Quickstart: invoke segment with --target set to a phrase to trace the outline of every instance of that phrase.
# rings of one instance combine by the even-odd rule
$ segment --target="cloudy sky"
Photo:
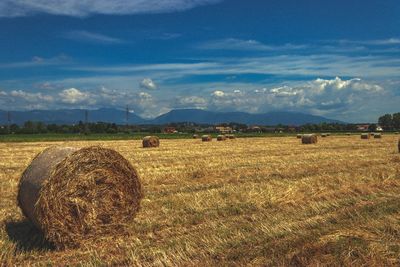
[[[339,0],[331,1],[309,0],[93,0],[1,0],[0,5],[0,109],[7,110],[114,107],[123,108],[127,105],[138,114],[145,117],[153,117],[176,108],[197,108],[220,111],[243,111],[259,113],[275,110],[299,111],[350,122],[376,121],[379,114],[400,112],[400,2],[396,0]]]

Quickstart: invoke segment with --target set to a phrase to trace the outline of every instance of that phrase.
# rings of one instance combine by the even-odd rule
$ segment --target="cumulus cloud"
[[[225,92],[220,90],[217,90],[213,92],[212,95],[213,96],[217,97],[221,97],[225,96]]]
[[[66,89],[59,93],[60,98],[61,96],[61,100],[63,103],[72,104],[76,104],[84,102],[89,98],[89,94],[81,91],[75,88],[69,88],[71,89]]]
[[[143,79],[140,83],[140,88],[146,89],[153,90],[157,89],[157,86],[153,80],[149,78],[147,78]]]
[[[0,17],[11,17],[26,16],[41,13],[45,13],[55,15],[62,15],[80,17],[88,16],[93,14],[120,15],[154,13],[163,13],[183,11],[199,6],[218,3],[222,0],[170,0],[166,1],[152,0],[117,0],[113,1],[105,0],[88,0],[84,1],[78,0],[38,0],[34,1],[28,0],[3,0],[0,4]]]
[[[208,102],[204,97],[194,96],[184,96],[182,97],[177,97],[174,107],[175,108],[198,108],[203,109],[207,107],[208,103]]]

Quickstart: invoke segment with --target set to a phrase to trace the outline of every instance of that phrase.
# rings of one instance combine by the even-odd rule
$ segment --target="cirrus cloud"
[[[114,15],[144,14],[149,13],[166,13],[182,11],[205,5],[213,4],[223,1],[221,0],[170,0],[166,1],[152,0],[117,0],[113,1],[103,0],[88,0],[84,1],[76,0],[38,0],[34,1],[28,0],[3,0],[0,4],[0,17],[14,17],[27,16],[35,14],[43,13],[55,15],[61,15],[77,17],[83,17],[95,14]]]

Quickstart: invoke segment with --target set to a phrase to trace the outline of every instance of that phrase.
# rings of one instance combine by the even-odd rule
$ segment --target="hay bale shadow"
[[[45,240],[43,233],[39,230],[28,220],[19,221],[15,222],[15,221],[6,222],[6,231],[8,235],[10,240],[16,243],[16,249],[19,251],[23,251],[46,250],[53,250],[56,248],[52,244]]]

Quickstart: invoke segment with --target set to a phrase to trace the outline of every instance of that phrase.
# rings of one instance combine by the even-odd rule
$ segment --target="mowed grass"
[[[300,140],[293,137],[239,139],[222,142],[215,141],[203,143],[199,140],[161,140],[160,148],[142,149],[140,140],[120,141],[85,141],[30,143],[0,143],[0,262],[5,265],[73,265],[94,266],[109,265],[166,266],[229,266],[233,265],[270,266],[334,265],[359,266],[400,266],[400,155],[397,150],[398,137],[386,135],[382,139],[361,140],[359,136],[334,136],[320,139],[317,145],[301,145]],[[145,192],[141,210],[129,230],[129,235],[102,237],[95,243],[89,243],[78,249],[60,251],[54,250],[31,224],[25,220],[16,204],[17,185],[20,175],[35,155],[45,148],[55,144],[77,146],[99,145],[117,150],[130,161],[140,174]]]

